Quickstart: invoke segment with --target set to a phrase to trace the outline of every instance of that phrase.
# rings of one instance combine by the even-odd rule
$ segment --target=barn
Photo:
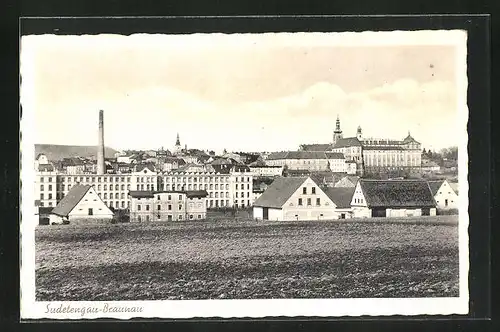
[[[427,181],[415,180],[374,180],[360,179],[355,188],[351,203],[353,213],[355,218],[378,217],[405,217],[427,215],[436,215],[436,202]]]
[[[338,215],[336,211],[336,206],[325,192],[321,189],[319,185],[309,177],[278,177],[273,182],[254,203],[253,214],[254,219],[259,220],[288,221],[297,220],[301,221],[308,220],[326,220],[337,219]]]
[[[85,223],[110,222],[113,217],[113,213],[101,199],[92,186],[79,184],[72,187],[66,195],[51,212],[49,219],[50,219],[50,224],[60,224],[65,223],[78,224]]]
[[[353,211],[351,205],[352,198],[354,193],[355,189],[354,187],[331,187],[323,189],[325,192],[332,201],[336,206],[336,210],[339,219],[348,219],[353,217]]]

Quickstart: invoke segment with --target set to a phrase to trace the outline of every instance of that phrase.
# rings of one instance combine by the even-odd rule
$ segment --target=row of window
[[[364,204],[362,203],[364,203],[364,199],[362,198],[354,198],[354,203]]]
[[[137,217],[137,221],[140,222],[144,220],[145,222],[151,221],[151,217],[148,215],[144,216],[138,215]],[[168,221],[172,221],[173,219],[173,215],[167,215],[167,219]],[[177,220],[183,220],[183,216],[184,215],[180,214],[177,216]],[[190,220],[194,220],[196,215],[190,214],[189,217]],[[157,220],[162,220],[162,216],[159,214],[156,215]],[[202,215],[201,214],[197,214],[197,219],[202,219]]]
[[[302,192],[305,196],[307,193],[307,187],[303,187],[302,190]],[[311,189],[311,194],[316,194],[316,189],[317,188],[313,187]]]
[[[173,184],[172,186],[169,184],[164,184],[163,188],[165,189],[163,190],[187,190],[201,190],[229,190],[229,184],[224,185],[222,184],[219,186],[218,184],[212,185],[214,184],[207,185],[209,184],[188,184],[187,186],[182,184],[176,184],[178,185]],[[237,183],[235,189],[238,190],[245,190],[245,187],[242,183],[240,187]],[[246,189],[247,190],[251,190],[250,185],[251,184],[247,184]]]
[[[312,200],[311,198],[307,198],[306,203],[307,201],[307,206],[311,206],[312,204]],[[302,198],[298,198],[298,206],[303,206],[303,200]],[[321,201],[320,198],[316,198],[316,206],[320,206],[321,205]]]
[[[143,207],[145,207],[145,211],[149,211],[150,210],[150,206],[151,205],[147,204]],[[141,211],[142,210],[142,206],[139,204],[137,204],[137,211]],[[172,209],[172,205],[170,204],[167,205],[167,210],[171,211]],[[183,204],[179,204],[178,206],[178,210],[181,211],[182,211]],[[161,205],[157,205],[157,210],[160,211],[161,209]]]
[[[217,200],[207,199],[206,202],[206,206],[211,208],[216,207],[221,207],[230,206],[229,200]],[[239,207],[243,208],[246,206],[251,206],[250,201],[251,200],[236,200],[234,201],[234,205],[237,209]]]

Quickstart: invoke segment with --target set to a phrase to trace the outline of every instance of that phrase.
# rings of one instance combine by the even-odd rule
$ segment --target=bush
[[[458,209],[437,209],[437,215],[458,215],[459,213]]]

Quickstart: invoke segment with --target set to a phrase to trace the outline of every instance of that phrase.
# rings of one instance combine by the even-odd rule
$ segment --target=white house
[[[335,204],[327,194],[309,177],[280,177],[275,179],[271,185],[265,191],[254,203],[253,214],[254,219],[259,220],[286,221],[297,220],[330,220],[339,218]]]
[[[358,218],[377,217],[404,217],[428,215],[436,215],[436,203],[427,182],[418,180],[374,180],[360,179],[357,184],[351,202],[351,206],[353,211],[354,217]]]
[[[456,192],[447,180],[438,180],[436,181],[428,181],[429,186],[436,201],[438,208],[443,209],[458,209],[458,196]]]
[[[73,224],[99,222],[109,222],[113,217],[113,213],[101,199],[92,186],[88,185],[82,185],[78,184],[73,186],[63,199],[58,204],[51,212],[49,219],[51,224],[60,224],[66,222]]]
[[[343,177],[338,181],[336,182],[334,186],[337,187],[343,188],[352,187],[354,188],[358,182],[358,181],[360,178],[359,176],[355,176],[349,175]]]

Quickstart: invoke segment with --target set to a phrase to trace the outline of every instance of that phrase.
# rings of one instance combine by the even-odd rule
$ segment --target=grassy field
[[[416,223],[329,222],[325,221],[277,223],[267,222],[204,222],[124,224],[93,226],[39,226],[36,231],[36,295],[38,301],[75,300],[149,300],[174,299],[313,298],[377,297],[423,297],[458,296],[458,229],[455,223],[458,216],[439,216]]]

